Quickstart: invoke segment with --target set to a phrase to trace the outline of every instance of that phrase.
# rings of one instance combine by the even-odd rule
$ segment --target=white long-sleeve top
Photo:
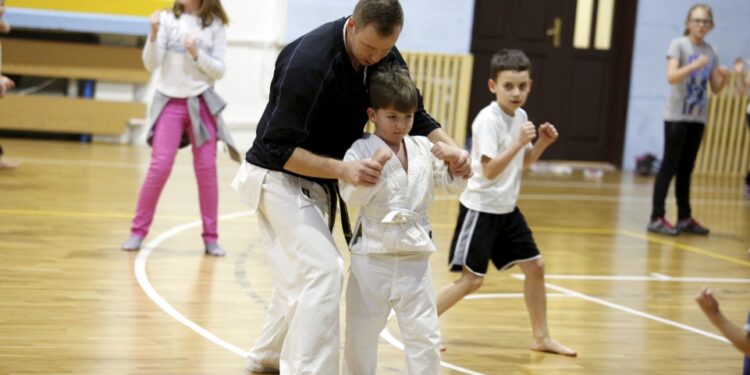
[[[155,41],[147,40],[142,55],[143,62],[147,70],[153,72],[161,66],[160,75],[157,82],[156,89],[163,94],[175,98],[184,98],[193,97],[201,94],[223,76],[225,71],[226,35],[226,27],[219,19],[215,19],[210,25],[204,28],[199,17],[183,13],[178,19],[171,11],[161,12],[159,30]],[[197,60],[193,59],[184,46],[185,35],[191,35],[195,38],[199,51]]]
[[[431,154],[432,143],[424,136],[406,136],[404,140],[408,162],[408,173],[404,169],[397,157],[393,155],[384,166],[378,183],[373,187],[354,186],[343,181],[339,181],[341,196],[351,206],[359,206],[360,210],[354,230],[354,237],[350,246],[352,253],[367,254],[400,253],[430,253],[435,251],[435,246],[430,237],[430,225],[427,214],[428,208],[434,198],[433,190],[437,186],[452,193],[459,193],[466,185],[466,180],[452,177],[444,163]],[[379,148],[388,146],[378,136],[366,134],[362,139],[356,141],[345,154],[344,161],[362,160],[371,158]]]

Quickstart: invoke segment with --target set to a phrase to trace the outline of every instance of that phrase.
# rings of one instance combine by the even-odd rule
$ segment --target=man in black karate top
[[[361,137],[367,120],[368,95],[367,84],[368,74],[387,61],[407,66],[395,45],[403,26],[403,10],[397,0],[359,0],[352,16],[325,24],[295,40],[283,49],[277,59],[268,102],[257,128],[256,138],[233,184],[244,202],[257,212],[274,288],[261,336],[255,343],[248,357],[248,370],[259,373],[279,371],[283,374],[339,374],[339,306],[343,277],[343,261],[331,233],[337,198],[336,180],[341,179],[355,185],[375,185],[378,181],[382,166],[372,159],[346,163],[341,160],[352,143]],[[469,158],[426,112],[420,96],[411,134],[427,136],[433,143],[441,142],[454,146],[453,151],[443,156],[452,174],[466,176],[470,174]]]

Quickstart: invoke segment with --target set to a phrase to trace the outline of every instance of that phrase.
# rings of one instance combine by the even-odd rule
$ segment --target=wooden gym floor
[[[16,171],[0,171],[0,374],[244,374],[242,357],[259,333],[271,289],[255,217],[249,216],[228,185],[238,167],[223,153],[219,159],[220,199],[220,242],[229,252],[224,259],[203,257],[196,190],[189,151],[182,151],[162,196],[146,248],[137,254],[120,251],[118,246],[127,237],[137,195],[149,163],[149,149],[128,146],[2,139],[7,159],[23,163]],[[607,173],[603,180],[586,180],[579,171],[569,176],[526,173],[520,203],[546,261],[549,324],[552,336],[579,351],[578,359],[529,351],[530,329],[517,267],[505,272],[490,271],[484,287],[472,299],[461,302],[441,318],[443,340],[448,349],[443,356],[443,374],[739,374],[742,357],[704,317],[692,299],[702,285],[713,287],[728,318],[743,325],[750,305],[750,265],[746,253],[750,244],[750,202],[742,197],[742,177],[695,177],[693,185],[694,215],[712,230],[710,237],[683,236],[668,238],[649,235],[644,231],[650,208],[652,179],[617,172]],[[447,251],[457,211],[457,197],[439,195],[431,214],[438,251],[432,258],[435,288],[455,279],[447,270]],[[391,322],[381,338],[379,374],[404,374],[397,324]],[[669,218],[673,220],[675,209],[670,200]]]

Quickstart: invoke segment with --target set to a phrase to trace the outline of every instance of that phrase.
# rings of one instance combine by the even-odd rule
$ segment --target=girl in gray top
[[[717,93],[722,89],[728,74],[727,68],[720,66],[715,49],[703,39],[714,27],[712,9],[707,4],[696,4],[690,8],[685,24],[686,29],[683,36],[673,40],[667,53],[667,79],[672,87],[665,115],[665,138],[663,160],[654,184],[652,213],[647,230],[651,232],[673,236],[683,232],[706,235],[710,232],[691,217],[690,192],[691,176],[704,131],[707,114],[708,102],[707,89],[710,83],[711,92]],[[665,212],[665,201],[670,182],[676,174],[676,194],[678,209],[677,222],[674,226],[664,218]]]

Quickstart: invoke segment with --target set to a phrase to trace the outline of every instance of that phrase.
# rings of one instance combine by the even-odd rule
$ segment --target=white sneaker
[[[121,248],[126,251],[136,251],[140,249],[143,240],[144,239],[140,237],[135,235],[131,235],[128,240],[121,245]]]
[[[205,246],[205,254],[217,257],[221,257],[225,256],[225,251],[218,245],[219,244],[215,242],[213,243],[207,243]]]

